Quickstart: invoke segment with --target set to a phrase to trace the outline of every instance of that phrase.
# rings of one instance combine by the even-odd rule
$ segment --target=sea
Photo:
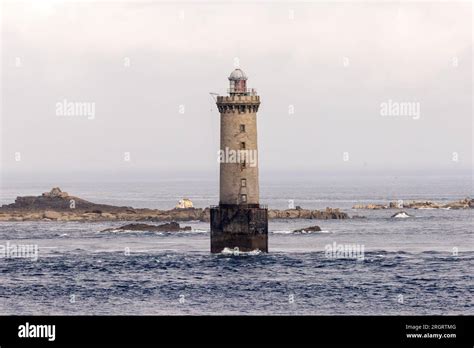
[[[103,230],[123,225],[128,222],[0,222],[0,251],[19,246],[29,246],[36,251],[26,255],[0,255],[0,313],[6,315],[437,315],[474,315],[474,249],[472,209],[455,210],[439,209],[403,209],[409,216],[405,218],[391,218],[397,210],[354,210],[352,205],[403,200],[428,200],[448,202],[474,196],[472,176],[377,176],[347,177],[323,177],[293,180],[265,180],[261,182],[261,203],[273,209],[283,209],[294,206],[311,209],[339,208],[351,216],[358,215],[364,217],[344,220],[270,220],[269,225],[269,253],[227,250],[219,254],[210,254],[210,224],[198,221],[180,222],[181,226],[192,226],[192,231],[162,233]],[[181,198],[190,198],[196,207],[204,207],[218,203],[217,182],[212,180],[174,179],[140,182],[126,182],[2,183],[0,205],[12,203],[16,196],[38,195],[57,186],[73,195],[93,202],[125,206],[172,209]],[[322,231],[307,233],[293,230],[318,225]]]

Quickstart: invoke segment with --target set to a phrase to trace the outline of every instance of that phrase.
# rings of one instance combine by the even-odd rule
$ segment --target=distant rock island
[[[416,209],[463,209],[474,208],[474,199],[466,198],[465,199],[444,204],[438,203],[431,201],[403,201],[391,202],[387,205],[383,204],[378,204],[354,205],[352,209],[366,209],[370,210],[391,209],[399,209],[403,208]]]
[[[210,222],[210,208],[176,208],[169,210],[165,210],[142,208],[138,209],[125,206],[115,206],[95,203],[70,195],[56,186],[50,191],[44,193],[40,196],[29,196],[17,197],[14,203],[0,206],[0,221],[37,221],[41,220],[48,221],[139,221],[163,222],[172,221],[197,221]],[[321,211],[304,209],[298,208],[282,210],[268,209],[268,219],[347,219],[351,217],[338,209],[328,208]]]
[[[186,231],[190,231],[193,229],[189,226],[182,227],[176,222],[172,222],[159,225],[153,225],[141,223],[134,223],[125,225],[120,227],[112,228],[108,228],[101,231],[102,232],[109,232],[128,231],[132,231],[155,232],[173,232]]]

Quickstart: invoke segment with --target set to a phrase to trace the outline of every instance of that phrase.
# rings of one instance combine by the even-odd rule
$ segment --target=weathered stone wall
[[[257,112],[260,101],[258,96],[227,96],[218,98],[218,107],[221,112],[220,143],[220,149],[224,154],[229,150],[239,151],[240,150],[247,150],[246,153],[253,157],[247,157],[245,166],[240,163],[232,163],[224,162],[220,164],[220,204],[242,204],[241,195],[244,194],[247,196],[247,204],[258,204],[259,200],[258,165],[257,130]],[[246,185],[242,188],[242,179],[246,179]],[[245,131],[241,131],[241,125],[245,125]],[[245,142],[245,149],[240,145]],[[254,164],[250,159],[254,159]]]
[[[225,248],[233,249],[237,248],[241,251],[247,251],[260,250],[264,252],[268,252],[268,222],[267,209],[261,208],[243,208],[238,205],[233,207],[221,207],[211,208],[210,214],[211,224],[211,253],[219,253]]]

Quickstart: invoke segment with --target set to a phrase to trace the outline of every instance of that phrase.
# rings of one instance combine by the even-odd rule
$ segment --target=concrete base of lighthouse
[[[211,253],[220,253],[226,248],[232,249],[236,248],[240,251],[246,252],[255,250],[259,250],[263,252],[268,252],[268,210],[257,205],[250,205],[246,206],[238,205],[219,205],[221,206],[211,208],[210,212],[211,234]]]

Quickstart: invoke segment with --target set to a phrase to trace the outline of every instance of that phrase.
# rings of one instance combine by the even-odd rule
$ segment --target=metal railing
[[[244,88],[246,89],[238,88],[228,88],[228,93],[236,93],[248,95],[253,96],[257,95],[257,91],[253,88]]]

